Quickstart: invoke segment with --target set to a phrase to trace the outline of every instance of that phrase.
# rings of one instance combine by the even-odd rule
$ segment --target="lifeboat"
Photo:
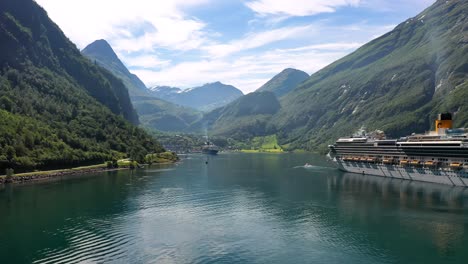
[[[427,161],[423,164],[426,166],[431,166],[432,167],[437,165],[437,162],[433,161]]]
[[[401,160],[400,163],[400,165],[408,165],[408,160]]]
[[[463,165],[462,163],[458,162],[454,162],[450,163],[450,168],[455,169],[462,169]]]
[[[383,159],[383,163],[386,164],[393,164],[394,162],[394,160],[392,159]]]
[[[374,163],[376,162],[376,158],[369,157],[371,158],[367,158],[367,162]]]
[[[353,161],[360,161],[360,158],[359,157],[355,157],[354,156]]]
[[[358,160],[362,162],[367,162],[367,158],[366,157],[362,157]]]
[[[417,160],[413,160],[409,163],[414,166],[417,166],[421,165],[421,161]]]

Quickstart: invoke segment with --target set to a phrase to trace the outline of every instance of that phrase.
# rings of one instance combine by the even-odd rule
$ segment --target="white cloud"
[[[307,18],[307,24],[288,23],[291,16],[309,16],[320,13],[331,13],[342,7],[359,6],[370,10],[384,2],[387,8],[394,7],[393,1],[379,0],[241,0],[257,16],[251,21],[244,21],[246,25],[232,26],[244,30],[233,38],[229,28],[221,32],[213,32],[209,28],[216,28],[211,20],[203,21],[189,14],[193,8],[210,4],[210,8],[219,1],[209,0],[59,0],[35,0],[45,8],[50,16],[61,28],[71,40],[81,48],[97,39],[107,39],[124,63],[148,85],[166,85],[184,88],[197,86],[207,82],[221,81],[225,83],[232,84],[246,92],[255,90],[286,67],[296,68],[312,73],[349,53],[373,37],[378,36],[391,29],[389,26],[365,22],[342,25],[334,24],[333,18],[318,20]],[[434,0],[414,0],[425,4]],[[405,4],[405,0],[394,0],[401,4]]]
[[[110,38],[109,40],[117,51],[122,52],[130,52],[143,51],[150,52],[155,50],[156,48],[163,47],[167,49],[178,50],[188,50],[198,48],[205,40],[203,29],[205,25],[201,22],[194,20],[187,20],[175,18],[163,17],[153,19],[153,24],[156,28],[156,31],[145,32],[140,36],[123,37],[122,35]]]
[[[171,62],[170,60],[163,60],[158,58],[156,54],[145,54],[141,55],[135,56],[130,56],[121,58],[125,63],[127,67],[146,68],[159,68],[169,66]]]
[[[337,7],[350,6],[356,6],[362,1],[358,0],[285,0],[255,0],[245,3],[249,8],[260,15],[266,15],[309,16],[321,13],[330,13],[335,11]]]
[[[410,8],[414,9],[417,8],[418,12],[432,4],[437,0],[416,0],[412,1],[404,0],[394,0],[390,1],[386,0],[362,0],[362,6],[368,8],[379,11],[388,12],[398,12],[403,9]]]
[[[276,49],[267,51],[259,52],[255,55],[243,56],[231,58],[216,58],[211,60],[207,60],[188,62],[184,62],[174,65],[166,67],[159,71],[147,69],[141,70],[134,70],[132,71],[142,78],[148,86],[159,85],[165,85],[185,88],[197,86],[207,82],[212,82],[220,80],[228,84],[232,84],[246,93],[254,91],[283,69],[290,67],[300,69],[312,73],[324,67],[330,63],[342,57],[361,45],[358,43],[325,43],[327,44],[313,45],[299,48],[285,49]]]
[[[338,50],[336,51],[342,50],[346,50],[355,49],[363,45],[362,44],[362,43],[357,42],[353,42],[345,43],[340,42],[336,43],[326,43],[310,45],[297,48],[289,49],[289,51],[295,51],[295,52],[311,50]]]
[[[257,33],[251,33],[247,35],[242,39],[236,40],[226,44],[218,44],[208,45],[202,49],[208,52],[210,56],[220,57],[229,55],[236,52],[243,51],[260,47],[276,42],[283,40],[295,38],[296,39],[300,38],[308,34],[312,34],[315,30],[314,26],[310,25],[306,26],[284,27]]]
[[[163,1],[141,0],[52,0],[35,0],[46,9],[50,17],[60,26],[67,36],[81,48],[97,39],[106,39],[116,46],[116,51],[127,52],[143,49],[150,50],[156,45],[180,49],[186,49],[199,46],[203,39],[205,23],[186,15],[183,10],[187,8],[206,4],[211,0],[167,0]],[[153,29],[148,31],[143,28],[140,36],[134,36],[134,26],[150,25]]]
[[[210,55],[198,61],[187,61],[171,65],[167,65],[158,70],[144,69],[132,69],[136,74],[140,76],[145,83],[150,86],[157,85],[165,85],[185,88],[197,86],[207,82],[220,81],[234,85],[246,93],[253,91],[258,88],[276,74],[288,67],[304,70],[310,74],[315,72],[358,48],[363,44],[371,40],[371,36],[379,36],[387,31],[394,25],[382,25],[376,26],[363,23],[348,26],[354,30],[319,24],[299,27],[295,30],[291,27],[281,28],[265,32],[261,32],[256,35],[250,34],[243,38],[220,46],[212,45],[203,49]],[[288,48],[275,48],[255,50],[254,55],[247,55],[243,51],[247,49],[265,45],[283,39],[301,37],[303,34],[316,41],[309,44],[298,45]],[[280,37],[282,32],[289,32],[297,32],[297,34],[290,33],[284,38]],[[330,40],[326,43],[327,35]]]

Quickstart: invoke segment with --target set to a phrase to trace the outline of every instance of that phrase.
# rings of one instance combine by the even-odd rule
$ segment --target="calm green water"
[[[224,154],[210,158],[209,165],[205,164],[206,157],[201,155],[190,156],[179,165],[146,169],[132,173],[124,171],[31,185],[0,187],[0,263],[100,263],[104,262],[121,263],[468,263],[468,190],[444,186],[341,173],[331,167],[323,157],[307,154],[270,155],[266,154]],[[307,162],[317,165],[309,170],[298,166]]]

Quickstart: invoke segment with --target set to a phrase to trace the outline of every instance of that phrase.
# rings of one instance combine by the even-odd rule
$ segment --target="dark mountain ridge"
[[[97,40],[90,44],[84,49],[80,52],[94,62],[113,73],[116,76],[122,80],[128,89],[131,97],[146,95],[150,95],[145,85],[136,75],[131,73],[118,57],[112,48],[106,40],[100,39],[102,40]]]

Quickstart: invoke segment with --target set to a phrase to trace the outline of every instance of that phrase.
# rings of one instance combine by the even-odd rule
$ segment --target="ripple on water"
[[[23,210],[32,214],[20,214],[17,208],[4,203],[3,207],[14,221],[7,221],[8,217],[0,217],[1,226],[17,227],[10,223],[25,222],[48,213],[47,224],[40,223],[29,227],[45,241],[33,240],[25,242],[22,229],[13,239],[0,244],[17,248],[29,242],[24,259],[33,259],[35,263],[101,263],[105,262],[136,263],[362,263],[440,263],[452,256],[457,260],[464,260],[467,237],[465,230],[468,222],[467,195],[448,187],[439,191],[431,186],[408,184],[383,179],[343,174],[319,168],[315,170],[293,169],[296,164],[304,164],[305,160],[278,160],[279,165],[269,159],[252,161],[256,156],[233,155],[228,159],[217,159],[205,167],[203,155],[182,163],[175,172],[167,168],[138,170],[129,177],[123,171],[121,177],[102,177],[74,183],[55,184],[43,189],[36,185],[34,192],[14,192],[12,201],[25,206],[31,202],[31,193],[38,192],[37,198],[46,197],[46,202],[37,202]],[[64,199],[64,203],[50,204],[50,194],[58,195],[53,197]],[[68,202],[77,202],[83,202],[69,210]],[[88,200],[83,194],[91,195]]]
[[[67,243],[65,249],[48,250],[42,251],[40,255],[45,256],[34,261],[33,263],[39,263],[43,264],[54,263],[77,263],[90,262],[95,263],[112,261],[116,261],[125,257],[127,252],[128,247],[135,243],[135,239],[131,233],[122,226],[117,224],[111,224],[105,221],[93,221],[95,222],[85,223],[81,225],[75,222],[71,224],[72,227],[58,231],[65,234]],[[88,229],[83,229],[78,226],[86,226]]]

